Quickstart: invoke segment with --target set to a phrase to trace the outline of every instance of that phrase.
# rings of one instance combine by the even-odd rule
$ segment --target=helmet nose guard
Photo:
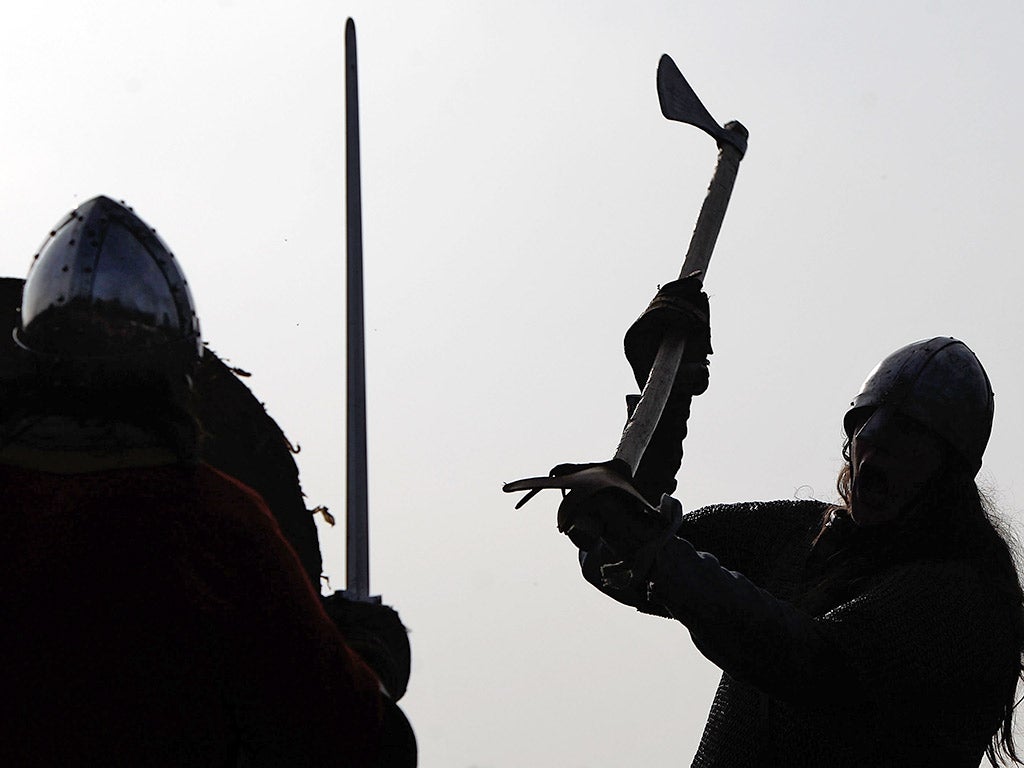
[[[869,443],[877,443],[885,440],[893,426],[896,409],[891,406],[885,405],[877,408],[866,409],[865,418],[858,424],[855,418],[857,411],[851,409],[847,433],[851,438],[856,438]]]
[[[991,433],[994,411],[994,398],[989,379],[978,357],[962,341],[949,337],[937,337],[906,345],[883,359],[868,376],[843,419],[848,436],[859,409],[890,406],[923,425],[944,439],[966,462],[975,475],[980,468],[984,451]]]
[[[184,347],[187,355],[197,359],[202,353],[199,322],[185,276],[165,243],[129,207],[101,195],[79,206],[55,227],[32,262],[23,290],[20,322],[13,335],[21,347],[40,355],[74,359],[120,357],[159,349],[168,345]]]

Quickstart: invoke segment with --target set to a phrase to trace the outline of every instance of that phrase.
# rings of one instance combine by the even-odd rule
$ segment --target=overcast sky
[[[653,78],[659,56],[669,52],[717,120],[741,119],[752,136],[709,274],[715,352],[710,391],[695,403],[678,495],[688,509],[712,502],[801,497],[833,499],[844,410],[872,365],[898,345],[939,334],[963,338],[987,366],[996,394],[996,422],[981,478],[1016,531],[1023,527],[1024,354],[1020,342],[1020,192],[1024,7],[1018,2],[739,2],[421,2],[45,0],[8,7],[0,20],[0,154],[0,275],[22,276],[47,232],[71,207],[100,193],[126,201],[165,238],[186,269],[210,347],[255,375],[248,381],[295,444],[309,505],[324,504],[344,518],[344,149],[343,28],[351,15],[359,33],[363,149],[372,585],[410,627],[415,665],[405,707],[417,731],[423,768],[674,766],[687,764],[697,745],[719,672],[694,650],[683,627],[615,604],[582,582],[572,545],[555,531],[556,493],[516,511],[500,485],[566,460],[605,460],[615,451],[631,381],[620,338],[657,287],[676,276],[717,154],[702,132],[661,118]],[[331,586],[344,587],[344,532],[321,530]]]

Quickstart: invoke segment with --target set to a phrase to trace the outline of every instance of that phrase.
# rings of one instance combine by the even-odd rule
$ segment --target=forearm
[[[663,493],[672,495],[676,487],[675,477],[680,468],[683,455],[683,441],[687,434],[687,421],[690,411],[691,398],[687,396],[678,396],[668,402],[640,463],[635,473],[633,481],[636,488],[651,504],[657,505]]]
[[[702,291],[701,281],[695,277],[688,277],[662,286],[644,313],[628,329],[624,339],[624,348],[638,386],[644,389],[662,343],[668,337],[683,337],[686,341],[683,358],[675,372],[673,387],[660,420],[641,461],[634,474],[634,485],[649,502],[656,506],[662,494],[671,494],[675,489],[675,476],[682,460],[682,441],[686,435],[691,399],[707,390],[709,380],[708,355],[712,353],[709,324],[710,312],[707,295]],[[627,410],[631,416],[640,395],[627,396]]]
[[[760,589],[742,574],[724,569],[712,555],[696,551],[688,541],[676,537],[659,552],[651,579],[649,601],[659,605],[688,628],[698,650],[732,677],[750,684],[771,695],[797,704],[815,704],[828,700],[849,702],[860,698],[851,675],[840,657],[834,652],[823,631],[810,615]]]
[[[666,618],[672,618],[663,605],[649,601],[645,585],[631,585],[621,588],[606,587],[601,571],[602,566],[620,561],[619,557],[610,552],[602,543],[598,543],[590,552],[580,550],[579,559],[582,573],[586,581],[615,601],[634,608],[639,612]]]

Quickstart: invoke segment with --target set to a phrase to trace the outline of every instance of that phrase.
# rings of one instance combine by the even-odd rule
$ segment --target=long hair
[[[848,516],[852,494],[851,441],[847,437],[843,447],[844,464],[837,478],[837,490],[843,503],[826,510],[815,545],[838,533],[837,528],[845,528],[840,535],[841,541],[828,574],[804,596],[803,602],[813,609],[829,607],[844,599],[844,592],[882,567],[915,560],[968,560],[985,577],[1012,617],[1012,634],[1015,646],[1017,674],[1012,685],[1001,692],[1002,721],[985,751],[993,767],[1002,764],[1004,760],[1020,764],[1013,735],[1013,717],[1016,704],[1016,682],[1024,679],[1024,598],[1018,566],[1019,549],[1014,537],[996,515],[992,504],[978,488],[973,474],[953,450],[948,450],[937,477],[911,509],[897,521],[881,526],[858,528],[850,522]]]

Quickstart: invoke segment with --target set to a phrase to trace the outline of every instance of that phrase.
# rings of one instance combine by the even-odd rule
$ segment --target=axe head
[[[659,101],[663,115],[668,119],[686,123],[696,126],[713,137],[720,146],[724,143],[732,145],[743,155],[747,147],[747,131],[738,123],[731,123],[726,127],[720,126],[703,105],[674,62],[668,54],[663,54],[659,62],[657,73],[657,86]]]

